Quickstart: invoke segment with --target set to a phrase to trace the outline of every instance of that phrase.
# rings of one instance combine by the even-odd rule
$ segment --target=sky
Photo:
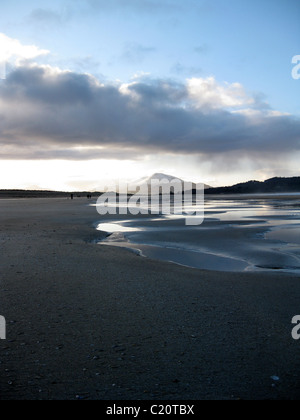
[[[275,176],[300,176],[300,114],[299,103],[300,79],[293,78],[293,57],[300,55],[300,0],[155,0],[26,0],[11,0],[1,5],[0,24],[0,188],[18,188],[72,190],[80,189],[95,190],[103,181],[121,178],[130,181],[161,171],[194,182],[204,182],[213,186],[230,185],[252,179],[262,180]]]

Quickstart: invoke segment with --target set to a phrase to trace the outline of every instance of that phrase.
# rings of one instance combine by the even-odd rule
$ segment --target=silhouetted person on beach
[[[74,195],[72,193],[71,195],[71,200],[75,199],[74,198]]]

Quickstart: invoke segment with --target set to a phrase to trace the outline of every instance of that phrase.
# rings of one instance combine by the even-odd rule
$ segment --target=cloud
[[[128,17],[134,17],[142,15],[150,16],[149,15],[162,17],[167,16],[170,21],[174,23],[173,16],[191,13],[193,14],[198,13],[205,14],[210,13],[213,7],[208,0],[122,0],[65,0],[59,5],[52,4],[51,8],[40,7],[35,9],[27,16],[26,20],[28,24],[33,25],[40,29],[50,29],[54,26],[65,25],[74,20],[82,19],[87,16],[97,16],[97,18],[111,13],[115,16],[120,15]]]
[[[139,12],[146,13],[167,12],[179,10],[182,10],[182,6],[180,1],[176,0],[163,0],[165,1],[157,0],[108,0],[85,0],[91,9],[101,11],[114,10],[112,11],[121,10]],[[195,0],[185,0],[186,3],[196,4]]]
[[[300,120],[293,116],[276,113],[262,102],[250,96],[240,84],[220,84],[213,78],[193,78],[184,83],[177,83],[171,80],[153,80],[149,78],[141,78],[126,85],[102,84],[94,77],[69,71],[63,71],[46,66],[22,64],[10,73],[5,81],[0,82],[0,158],[5,159],[72,159],[117,158],[134,159],[143,158],[146,154],[163,153],[178,155],[197,155],[205,159],[228,159],[232,161],[242,156],[250,158],[292,155],[300,149]]]
[[[221,85],[217,83],[214,77],[209,77],[207,78],[192,78],[188,80],[188,89],[189,95],[194,102],[194,105],[198,108],[204,109],[206,108],[210,109],[225,108],[234,108],[254,105],[254,98],[247,96],[247,95],[242,85],[237,83]]]
[[[41,49],[34,45],[25,45],[21,44],[18,40],[11,38],[0,32],[0,62],[4,62],[11,61],[18,63],[23,60],[30,60],[35,59],[38,57],[48,55],[49,51]]]
[[[170,70],[172,72],[170,73],[176,74],[182,76],[182,75],[189,76],[194,75],[192,76],[204,74],[203,73],[203,69],[199,67],[186,66],[179,62],[178,62],[172,66]]]
[[[204,43],[204,44],[198,46],[194,48],[194,52],[200,55],[207,54],[210,50],[210,46],[208,44]]]
[[[65,19],[60,13],[52,10],[41,8],[39,8],[32,11],[28,18],[29,23],[33,23],[43,25],[43,26],[48,25],[59,25],[63,23]]]
[[[164,15],[169,17],[174,14],[193,13],[199,13],[203,14],[210,13],[212,9],[212,6],[208,0],[138,0],[66,0],[65,11],[68,11],[68,16],[78,16],[79,13],[81,17],[84,15],[101,15],[113,12],[114,15],[119,14],[128,16],[145,15],[159,16],[161,17]]]
[[[156,50],[156,48],[148,46],[145,46],[133,43],[131,43],[126,45],[123,53],[121,57],[122,60],[128,63],[133,64],[139,63],[143,62],[148,55],[154,53]]]

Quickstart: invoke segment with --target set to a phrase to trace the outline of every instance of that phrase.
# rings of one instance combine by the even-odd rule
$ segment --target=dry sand
[[[100,218],[94,208],[86,206],[86,200],[42,199],[0,200],[0,314],[7,319],[7,340],[0,341],[0,399],[156,399],[298,399],[300,395],[300,342],[291,338],[292,318],[300,313],[300,277],[294,275],[274,273],[226,273],[196,270],[142,258],[123,249],[95,245],[90,242],[100,236],[92,224]],[[275,375],[281,379],[275,382],[270,378]]]

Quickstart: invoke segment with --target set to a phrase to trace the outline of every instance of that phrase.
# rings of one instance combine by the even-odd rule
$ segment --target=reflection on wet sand
[[[224,197],[210,197],[205,201],[206,215],[204,223],[199,226],[186,226],[184,216],[143,216],[109,216],[98,225],[98,230],[107,232],[109,236],[100,244],[124,247],[134,250],[142,255],[150,258],[169,261],[196,268],[225,271],[266,270],[279,270],[300,273],[300,197],[282,196],[263,197],[237,196],[228,198]]]

